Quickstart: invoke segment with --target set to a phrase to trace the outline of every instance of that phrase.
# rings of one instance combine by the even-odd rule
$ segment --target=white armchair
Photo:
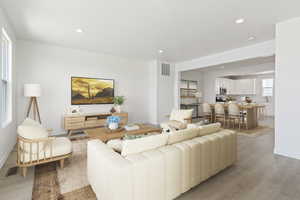
[[[27,167],[33,166],[45,163],[56,161],[60,161],[60,166],[63,167],[64,165],[64,160],[72,155],[72,143],[68,138],[64,137],[49,137],[48,131],[44,128],[37,122],[31,119],[27,118],[18,128],[17,156],[17,164],[22,170],[22,175],[26,176],[27,171]]]
[[[181,130],[187,128],[187,124],[190,123],[192,123],[192,115],[193,109],[185,110],[179,110],[173,109],[171,113],[168,117],[169,117],[169,121],[161,123],[160,125],[163,130],[163,132],[172,132],[177,130]]]

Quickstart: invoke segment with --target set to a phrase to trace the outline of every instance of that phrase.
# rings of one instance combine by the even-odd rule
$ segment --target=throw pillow
[[[159,147],[166,145],[168,140],[168,134],[159,134],[157,135],[153,135],[145,137],[132,140],[124,140],[122,144],[122,150],[121,155],[124,156],[125,156],[142,152],[158,148]]]

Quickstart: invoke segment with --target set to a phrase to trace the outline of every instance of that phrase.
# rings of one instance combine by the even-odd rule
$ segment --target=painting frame
[[[113,99],[115,96],[115,81],[114,79],[100,78],[87,77],[75,76],[71,76],[70,82],[71,86],[71,97],[70,101],[71,105],[78,105],[76,106],[85,105],[109,105],[113,104],[113,100],[110,101],[112,102],[101,102],[85,103],[74,103],[73,94],[73,79],[84,79],[97,80],[102,81],[100,80],[107,81],[111,81],[112,83],[112,94],[111,98]]]

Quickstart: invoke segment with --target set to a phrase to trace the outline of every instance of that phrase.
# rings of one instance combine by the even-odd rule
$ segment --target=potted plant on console
[[[122,106],[125,100],[124,96],[115,96],[113,100],[114,106],[115,109],[117,113],[121,113],[121,104]]]

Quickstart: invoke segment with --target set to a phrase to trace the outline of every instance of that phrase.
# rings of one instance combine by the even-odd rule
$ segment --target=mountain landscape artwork
[[[83,77],[72,77],[71,79],[72,95],[71,102],[72,100],[72,105],[97,104],[111,104],[113,103],[114,93],[114,80],[110,79],[87,78]]]

